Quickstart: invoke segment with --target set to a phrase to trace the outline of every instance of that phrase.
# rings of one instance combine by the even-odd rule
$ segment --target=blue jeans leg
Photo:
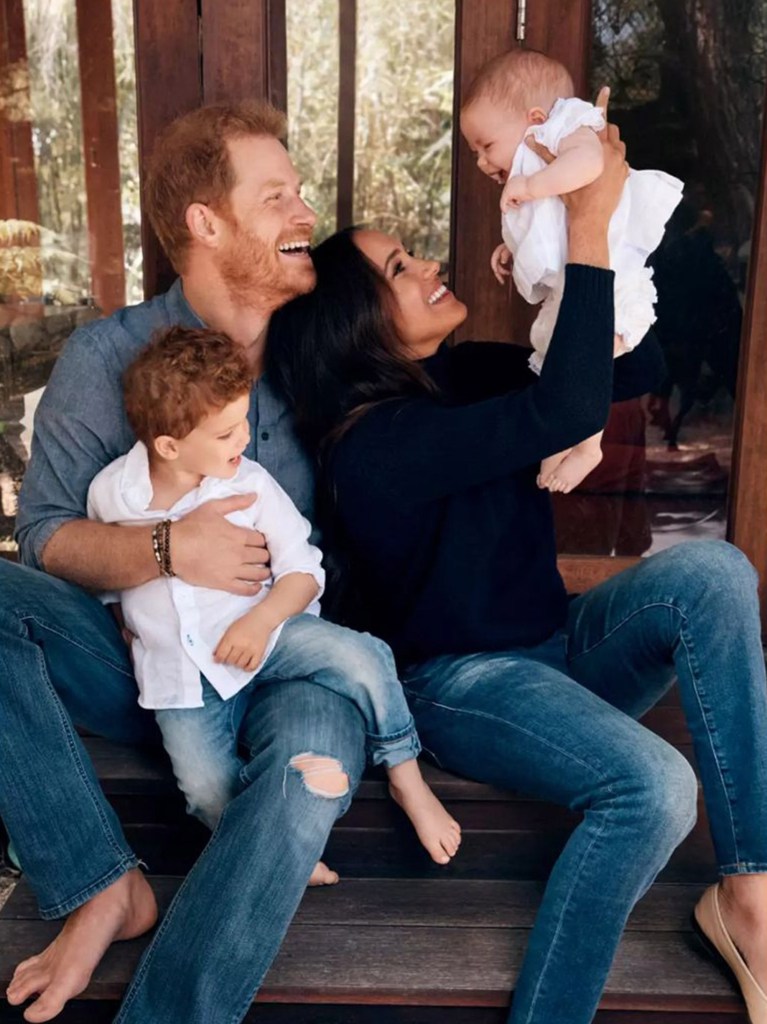
[[[87,591],[40,572],[0,559],[0,813],[45,918],[58,918],[71,912],[137,864],[114,813],[104,797],[73,723],[121,742],[159,741],[153,717],[137,706],[137,689],[125,645],[111,614]]]
[[[723,542],[688,542],[654,555],[576,599],[570,608],[568,649],[570,673],[582,684],[613,705],[637,717],[654,704],[676,674],[686,719],[692,736],[721,875],[767,872],[767,684],[761,638],[756,572],[739,549]]]
[[[384,642],[370,635],[348,629],[304,613],[291,619],[284,626],[277,645],[256,679],[259,684],[278,679],[307,679],[352,701],[362,715],[365,723],[368,757],[371,763],[391,767],[419,756],[420,746],[412,716],[399,680],[392,653]]]
[[[695,821],[697,781],[685,759],[665,742],[573,681],[568,675],[562,635],[535,649],[433,659],[405,670],[403,681],[425,749],[444,767],[471,778],[522,791],[584,813],[583,819],[572,833],[549,878],[516,988],[510,1020],[514,1024],[587,1024],[592,1020],[628,915]]]
[[[255,688],[239,733],[249,754],[243,774],[244,790],[227,806],[208,845],[180,889],[141,962],[114,1024],[237,1024],[245,1014],[280,945],[336,818],[346,810],[364,767],[364,733],[360,715],[350,702],[312,683],[284,681]],[[317,795],[290,761],[308,752],[336,759],[349,781],[348,792],[333,796]]]
[[[253,681],[228,700],[224,700],[203,676],[202,683],[203,707],[163,709],[155,711],[156,720],[163,737],[163,743],[171,761],[178,786],[185,798],[188,813],[198,818],[210,829],[214,829],[225,807],[243,787],[239,776],[245,764],[239,755],[239,731],[254,685]]]

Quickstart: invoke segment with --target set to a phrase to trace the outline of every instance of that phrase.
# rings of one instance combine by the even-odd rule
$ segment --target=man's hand
[[[271,624],[258,614],[255,608],[231,624],[219,642],[214,652],[214,661],[221,663],[230,664],[245,670],[255,671],[262,659],[272,630]]]
[[[522,203],[530,201],[536,198],[531,190],[528,177],[524,175],[515,175],[507,180],[504,186],[500,202],[501,211],[505,212],[513,208],[518,208]]]
[[[493,252],[491,259],[491,269],[499,284],[504,285],[511,272],[511,253],[505,244],[501,243]]]
[[[171,531],[171,560],[174,571],[187,583],[212,589],[217,589],[244,596],[252,596],[261,589],[261,584],[270,577],[269,556],[263,533],[234,525],[225,518],[227,514],[250,507],[257,498],[255,494],[211,500],[173,524]]]

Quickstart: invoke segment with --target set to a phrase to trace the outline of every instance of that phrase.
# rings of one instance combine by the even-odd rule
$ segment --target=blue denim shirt
[[[15,533],[23,563],[40,569],[43,548],[54,532],[66,522],[85,517],[87,492],[92,479],[104,466],[129,451],[136,439],[125,415],[121,384],[123,372],[156,331],[175,324],[193,327],[205,326],[186,301],[179,278],[167,293],[135,306],[123,308],[107,318],[79,327],[69,338],[55,366],[35,416],[30,462],[21,489]],[[314,486],[312,463],[294,433],[292,416],[281,398],[271,389],[267,377],[261,377],[252,390],[249,414],[251,441],[246,453],[276,478],[305,517],[312,521]]]

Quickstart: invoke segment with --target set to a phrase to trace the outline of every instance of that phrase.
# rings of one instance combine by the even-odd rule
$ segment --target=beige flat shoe
[[[695,908],[694,921],[705,943],[729,968],[741,990],[746,1006],[751,1024],[767,1024],[767,994],[757,982],[727,931],[722,918],[719,903],[719,883],[707,889]]]

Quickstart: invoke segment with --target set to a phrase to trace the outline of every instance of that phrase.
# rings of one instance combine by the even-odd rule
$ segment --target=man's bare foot
[[[24,1020],[34,1023],[49,1021],[60,1013],[67,1001],[78,995],[86,988],[95,969],[112,942],[135,938],[153,927],[157,919],[157,906],[153,892],[140,870],[134,869],[121,876],[118,880],[70,915],[56,939],[40,954],[24,961],[17,967],[6,994],[10,1005],[20,1005],[35,994],[38,998],[23,1012]]]
[[[720,910],[725,927],[752,974],[763,991],[767,993],[767,874],[729,876],[723,879],[719,887]]]
[[[413,759],[388,770],[391,795],[411,821],[422,844],[435,862],[446,865],[457,852],[461,841],[461,829],[434,794],[421,775],[417,761]]]
[[[338,873],[328,868],[323,861],[319,861],[315,867],[309,879],[308,886],[312,887],[319,886],[336,885],[339,881],[339,877]]]
[[[548,477],[547,482],[538,485],[544,487],[553,493],[570,493],[601,462],[603,457],[601,447],[583,447],[579,445],[572,449]]]

